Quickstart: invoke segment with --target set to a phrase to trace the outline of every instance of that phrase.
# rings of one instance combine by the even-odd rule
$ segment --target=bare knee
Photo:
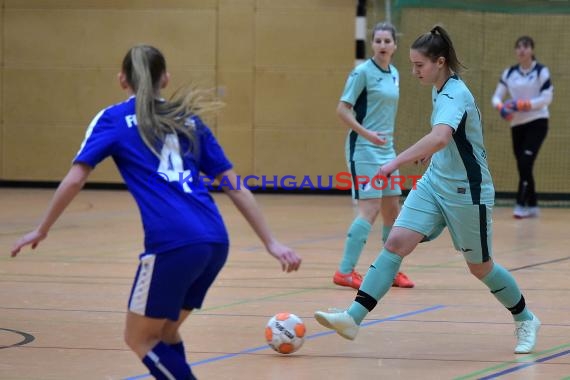
[[[125,328],[123,336],[124,341],[128,347],[132,350],[137,346],[137,341],[134,335],[126,328]]]
[[[161,337],[161,341],[162,341],[169,344],[174,344],[181,341],[182,340],[177,328],[169,328],[165,327],[162,332]]]
[[[422,239],[423,235],[417,232],[400,227],[394,227],[391,231],[389,236],[384,246],[388,251],[392,252],[404,257],[411,253],[417,245]]]
[[[493,267],[493,262],[494,261],[490,260],[489,261],[481,263],[467,263],[468,266],[471,274],[475,276],[477,278],[481,280],[482,279],[489,274]]]
[[[192,310],[190,309],[182,309],[180,312],[179,319],[176,321],[167,320],[164,324],[162,328],[161,335],[161,340],[166,343],[171,344],[175,344],[183,340],[179,332],[179,329],[182,324],[187,318],[191,314]]]
[[[401,254],[403,253],[403,248],[402,239],[397,237],[388,237],[384,245],[384,248],[391,252],[402,255]]]
[[[124,340],[128,347],[142,359],[161,339],[161,333],[163,321],[144,317],[130,312],[127,315],[127,320],[124,335]]]
[[[149,350],[153,347],[161,340],[159,334],[149,334],[148,332],[140,331],[130,331],[129,329],[125,329],[124,336],[124,340],[128,347],[133,351],[140,357],[144,357]]]
[[[380,211],[381,205],[381,199],[366,199],[359,201],[359,216],[368,221],[372,225],[375,221]]]

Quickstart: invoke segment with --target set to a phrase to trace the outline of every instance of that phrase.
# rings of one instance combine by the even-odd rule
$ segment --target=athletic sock
[[[348,231],[343,255],[339,267],[339,271],[346,274],[352,272],[356,265],[359,259],[369,234],[371,228],[371,224],[363,218],[357,217],[350,226]]]
[[[505,268],[495,262],[492,269],[481,281],[489,288],[491,292],[499,301],[503,305],[512,313],[515,321],[523,321],[532,319],[532,314],[526,306],[524,297],[523,297],[514,277]]]
[[[169,344],[169,346],[170,348],[178,353],[186,360],[185,348],[182,340],[180,342],[173,344]]]
[[[348,314],[352,316],[356,323],[360,324],[367,314],[375,307],[377,303],[388,291],[391,287],[402,262],[402,257],[383,248],[381,252],[369,269],[354,301],[348,309]]]
[[[163,342],[159,342],[150,350],[142,360],[143,364],[147,367],[152,375],[158,380],[193,380],[197,379],[193,375],[189,366],[183,358],[178,353]]]

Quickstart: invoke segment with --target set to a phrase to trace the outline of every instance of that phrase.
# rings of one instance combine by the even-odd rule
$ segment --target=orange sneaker
[[[353,271],[347,274],[340,273],[339,271],[336,271],[333,277],[333,282],[338,285],[342,286],[351,287],[355,289],[359,289],[362,282],[362,276],[357,272],[353,270]]]
[[[398,272],[396,276],[392,285],[394,287],[409,288],[413,288],[415,285],[404,273],[400,272]]]

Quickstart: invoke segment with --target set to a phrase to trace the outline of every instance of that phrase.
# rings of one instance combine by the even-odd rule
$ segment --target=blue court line
[[[528,367],[533,366],[539,363],[547,361],[562,356],[570,354],[570,350],[566,350],[549,356],[534,360],[534,361],[522,364],[506,369],[502,371],[491,374],[484,377],[478,378],[478,380],[487,380],[494,379],[507,374],[521,370]]]
[[[373,320],[360,324],[361,328],[389,321],[397,320],[411,316],[433,311],[447,307],[443,305],[434,305],[434,306],[400,314],[385,318]],[[248,354],[259,351],[271,349],[268,345],[264,345],[253,348],[240,351],[236,353],[227,354],[206,359],[195,362],[189,363],[191,367],[193,367],[218,361],[227,359],[241,355]],[[316,338],[331,335],[337,332],[330,330],[313,334],[306,337],[307,341]],[[126,378],[123,380],[136,380],[150,377],[150,374],[144,374]]]

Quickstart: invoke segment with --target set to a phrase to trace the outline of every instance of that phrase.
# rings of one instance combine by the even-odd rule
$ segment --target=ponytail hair
[[[166,62],[162,53],[157,49],[148,45],[136,45],[129,50],[122,61],[122,70],[129,85],[136,94],[136,115],[139,134],[144,142],[155,155],[160,158],[159,150],[169,134],[183,135],[189,139],[189,148],[195,151],[197,147],[193,129],[187,122],[188,118],[194,115],[198,115],[220,108],[224,103],[214,99],[209,91],[194,89],[180,89],[167,101],[158,99],[163,78],[166,73]]]
[[[465,67],[458,59],[453,44],[449,35],[442,26],[437,25],[432,28],[430,32],[423,34],[416,39],[410,48],[418,51],[434,62],[440,57],[444,57],[446,63],[451,70],[452,71],[459,74]]]

